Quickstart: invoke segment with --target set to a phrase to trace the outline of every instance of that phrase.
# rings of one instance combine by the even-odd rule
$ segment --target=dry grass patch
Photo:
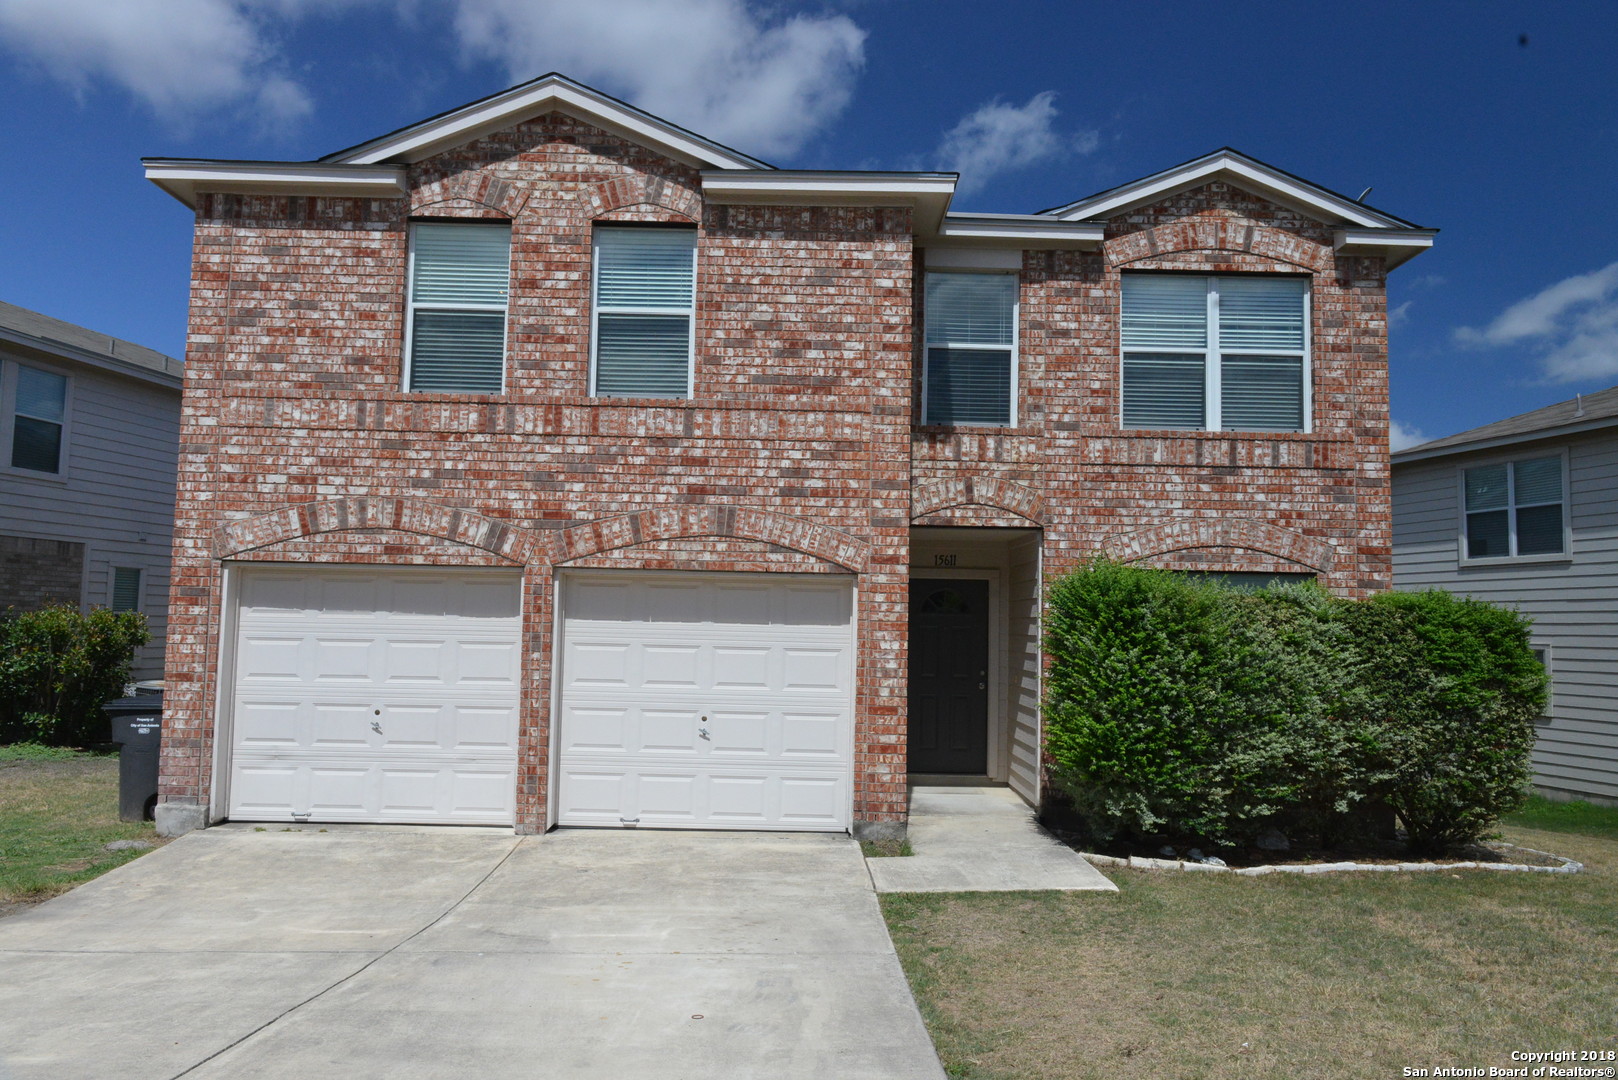
[[[160,844],[151,823],[128,823],[118,820],[118,758],[67,751],[18,750],[0,746],[0,916],[66,891],[142,854],[140,850],[107,851],[104,845],[115,840],[140,840]]]
[[[1260,876],[1108,870],[1121,892],[903,895],[882,898],[891,931],[950,1076],[969,1078],[1201,1077],[1382,1078],[1401,1075],[1403,1066],[1508,1066],[1510,1051],[1611,1047],[1618,1012],[1618,840],[1512,827],[1505,839],[1580,859],[1588,868],[1577,876],[1471,871]]]

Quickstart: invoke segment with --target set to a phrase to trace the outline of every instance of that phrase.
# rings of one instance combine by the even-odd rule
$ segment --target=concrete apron
[[[746,1077],[941,1078],[943,1074],[888,939],[858,848],[844,836],[572,830],[521,840],[499,830],[348,826],[291,830],[234,825],[192,834],[30,912],[0,922],[0,1080],[99,1078],[440,1078],[444,1076],[610,1078]]]

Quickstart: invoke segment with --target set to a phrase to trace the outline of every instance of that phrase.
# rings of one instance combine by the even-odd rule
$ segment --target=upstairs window
[[[593,395],[607,397],[687,398],[691,395],[694,321],[695,231],[687,229],[599,227],[594,232],[594,260]]]
[[[1248,431],[1306,431],[1308,426],[1309,290],[1304,279],[1284,277],[1195,277],[1153,274],[1125,274],[1122,283],[1122,426],[1130,428]]]
[[[1465,547],[1467,559],[1501,558],[1567,553],[1564,464],[1561,454],[1480,466],[1463,470]]]
[[[929,273],[926,278],[925,331],[925,360],[923,376],[923,423],[931,425],[1014,425],[1014,397],[1018,279],[1015,275],[982,273]]]
[[[503,388],[511,229],[505,224],[465,223],[418,223],[412,225],[408,315],[407,389],[414,391],[500,393]]]
[[[21,364],[6,364],[3,397],[9,401],[11,432],[9,463],[13,468],[57,475],[62,472],[67,405],[68,381],[66,376]]]

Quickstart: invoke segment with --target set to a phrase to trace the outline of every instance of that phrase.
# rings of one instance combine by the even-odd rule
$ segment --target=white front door
[[[559,669],[561,710],[557,739],[557,821],[564,825],[639,826],[840,831],[849,828],[852,798],[853,590],[847,577],[681,573],[581,572],[564,575],[560,587],[563,621]]]
[[[236,820],[514,824],[520,676],[520,578],[511,572],[454,569],[267,566],[240,568],[232,697],[228,816]]]

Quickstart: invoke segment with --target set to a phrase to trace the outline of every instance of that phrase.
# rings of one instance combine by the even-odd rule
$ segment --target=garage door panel
[[[847,583],[761,577],[601,573],[563,578],[558,785],[560,823],[614,825],[630,820],[643,826],[842,829],[848,824],[851,787],[853,691],[852,592]]]
[[[235,729],[229,815],[248,819],[513,823],[520,672],[520,584],[515,575],[460,570],[305,568],[245,569],[241,575],[233,723]]]

